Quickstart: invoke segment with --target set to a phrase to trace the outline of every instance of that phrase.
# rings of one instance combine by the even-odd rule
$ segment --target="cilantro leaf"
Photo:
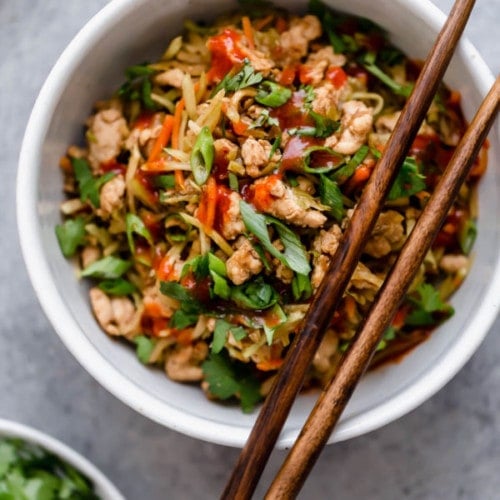
[[[147,240],[150,245],[153,245],[153,239],[151,234],[144,223],[140,217],[135,214],[127,213],[125,218],[126,228],[126,232],[128,244],[132,254],[135,254],[135,245],[133,237],[133,233],[137,234]]]
[[[298,236],[290,229],[285,225],[273,217],[263,215],[255,211],[252,206],[243,201],[240,201],[240,210],[246,229],[258,238],[265,249],[272,255],[285,265],[300,274],[307,274],[311,271],[306,252]],[[272,224],[276,229],[285,248],[284,254],[275,248],[270,239],[267,227],[268,224]]]
[[[80,198],[83,203],[88,199],[95,208],[99,208],[100,204],[99,193],[100,187],[113,178],[116,174],[112,172],[108,172],[97,178],[94,177],[87,161],[80,158],[73,158],[71,160],[73,168],[78,185],[80,194]]]
[[[170,320],[170,325],[172,328],[181,329],[185,328],[194,324],[198,321],[199,315],[205,311],[203,304],[199,301],[186,289],[180,283],[169,281],[162,281],[160,284],[160,292],[180,302],[180,308],[175,311]]]
[[[247,413],[252,411],[254,407],[262,398],[260,391],[260,385],[256,379],[251,375],[249,368],[242,363],[232,362],[226,354],[222,353],[211,353],[208,359],[203,363],[202,368],[204,373],[205,379],[208,383],[210,392],[216,397],[222,400],[226,400],[232,397],[239,397],[243,411]]]
[[[279,126],[279,122],[277,118],[271,117],[270,114],[269,109],[264,109],[257,118],[248,128],[251,129],[268,126]],[[272,157],[272,155],[269,156]]]
[[[150,357],[156,343],[150,338],[144,335],[140,335],[133,338],[133,340],[136,345],[136,354],[139,360],[144,364],[148,364]]]
[[[121,277],[125,273],[126,273],[131,266],[131,262],[124,260],[114,256],[107,256],[94,262],[85,268],[81,273],[81,277],[89,277],[101,279],[116,279]]]
[[[126,82],[122,84],[118,91],[118,96],[129,101],[139,101],[148,109],[155,109],[156,105],[151,96],[152,86],[150,78],[155,72],[155,70],[149,67],[147,63],[136,65],[128,67],[125,72],[126,78]]]
[[[255,71],[248,60],[244,60],[244,65],[241,70],[234,74],[230,71],[215,88],[214,93],[215,94],[224,88],[228,92],[234,92],[241,89],[259,84],[263,79],[263,75],[260,73]]]
[[[271,81],[265,79],[259,86],[255,99],[257,102],[263,105],[273,107],[278,107],[283,105],[292,97],[292,91],[288,88]]]
[[[314,120],[315,124],[314,126],[302,126],[291,128],[287,131],[290,135],[309,136],[319,138],[327,138],[340,128],[341,122],[320,114],[310,109],[308,115]]]
[[[367,71],[377,78],[389,88],[391,89],[394,94],[408,98],[413,90],[413,85],[410,84],[404,85],[399,84],[383,71],[380,67],[376,65],[376,54],[373,52],[367,52],[360,60],[361,63]]]
[[[73,219],[68,219],[62,224],[56,226],[55,230],[57,239],[63,255],[68,258],[73,256],[76,253],[77,249],[85,243],[85,222],[83,217],[79,216]]]
[[[98,289],[99,288],[109,295],[122,296],[129,295],[137,291],[136,286],[129,281],[122,278],[117,278],[115,279],[109,279],[101,281],[98,285]]]
[[[232,288],[230,294],[230,299],[240,307],[253,310],[263,310],[268,308],[277,303],[279,299],[279,295],[275,289],[269,284],[259,277],[257,279]]]
[[[404,161],[392,186],[391,187],[388,197],[389,200],[392,200],[412,195],[418,193],[426,188],[425,178],[426,177],[419,173],[419,169],[415,159],[411,157],[407,157]]]
[[[414,309],[408,315],[405,321],[407,325],[416,326],[426,326],[436,324],[439,318],[436,318],[436,312],[441,316],[449,317],[454,313],[453,308],[448,304],[442,301],[438,291],[430,283],[423,283],[416,288],[414,295],[412,293],[408,298]]]
[[[211,353],[217,353],[221,352],[226,342],[229,333],[231,333],[237,341],[241,340],[247,336],[247,332],[243,327],[239,327],[222,319],[217,319],[215,325],[214,333],[211,348]]]

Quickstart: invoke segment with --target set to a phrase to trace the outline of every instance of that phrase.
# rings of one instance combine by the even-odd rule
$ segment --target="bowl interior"
[[[196,437],[227,445],[243,446],[256,415],[244,415],[238,408],[215,404],[206,400],[199,389],[171,382],[160,371],[148,369],[139,363],[132,349],[102,333],[91,313],[85,284],[78,281],[73,264],[62,257],[54,233],[54,226],[60,222],[59,207],[62,197],[62,179],[57,164],[68,145],[82,143],[83,124],[95,100],[110,95],[123,80],[123,70],[131,64],[158,57],[170,39],[180,32],[182,20],[189,18],[210,20],[212,13],[226,11],[235,6],[235,2],[188,0],[117,0],[112,2],[87,25],[67,49],[49,77],[39,97],[27,130],[21,157],[18,186],[18,212],[21,240],[28,269],[42,305],[55,328],[68,347],[90,373],[114,394],[142,413],[165,425]],[[493,167],[494,159],[500,157],[500,136],[498,126],[491,135],[490,168],[481,184],[479,200],[480,207],[479,234],[474,250],[475,259],[469,277],[452,299],[457,313],[427,341],[405,357],[404,362],[385,366],[367,375],[357,389],[332,439],[340,440],[355,436],[395,419],[416,406],[446,383],[465,362],[482,340],[496,313],[493,298],[499,290],[498,256],[500,247],[500,228],[495,214],[499,213],[500,178]],[[394,43],[415,58],[424,58],[445,18],[428,1],[382,0],[376,3],[359,0],[338,0],[326,2],[338,9],[368,17],[387,29]],[[468,43],[462,43],[446,75],[446,83],[462,92],[465,115],[470,119],[492,81],[492,77],[476,52]],[[286,447],[293,441],[313,404],[315,395],[299,396],[278,444]],[[298,9],[306,3],[281,1],[276,4]]]

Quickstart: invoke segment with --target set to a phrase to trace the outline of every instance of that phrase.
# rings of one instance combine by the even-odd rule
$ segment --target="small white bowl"
[[[107,389],[137,411],[166,426],[194,437],[217,443],[240,447],[245,443],[256,415],[244,415],[240,410],[208,401],[198,388],[177,384],[167,379],[161,371],[149,369],[138,362],[132,349],[115,341],[103,333],[95,322],[89,306],[86,286],[77,280],[72,265],[61,255],[54,233],[54,226],[60,222],[59,206],[62,199],[62,180],[57,161],[69,145],[81,142],[82,125],[96,100],[111,94],[123,80],[124,69],[131,64],[158,57],[170,39],[179,33],[184,18],[207,19],[237,6],[236,1],[224,0],[113,0],[92,19],[73,40],[55,65],[39,95],[27,128],[20,158],[17,193],[18,222],[23,253],[32,282],[44,310],[64,343],[86,369]],[[479,233],[474,250],[475,261],[467,280],[453,298],[456,314],[427,341],[405,357],[403,362],[386,366],[368,374],[359,385],[330,442],[354,437],[393,421],[423,402],[450,380],[471,356],[485,336],[498,311],[500,292],[500,228],[499,224],[500,178],[494,160],[500,158],[500,132],[497,126],[490,136],[490,168],[481,184],[479,200],[480,210]],[[326,2],[338,9],[372,19],[388,30],[393,42],[414,58],[425,57],[446,17],[427,0],[337,0]],[[493,77],[475,49],[463,40],[446,75],[446,82],[462,93],[465,115],[469,120],[493,82]],[[279,448],[292,445],[316,397],[309,393],[298,398],[279,440]],[[306,1],[275,2],[287,8],[305,7]]]
[[[82,473],[93,483],[95,492],[104,500],[126,500],[123,496],[111,482],[91,463],[88,460],[66,445],[52,437],[33,428],[10,420],[0,419],[0,438],[6,437],[19,438],[29,443],[37,445],[54,454],[75,468]]]

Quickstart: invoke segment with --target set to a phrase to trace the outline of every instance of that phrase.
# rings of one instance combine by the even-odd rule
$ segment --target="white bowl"
[[[86,369],[107,389],[137,411],[166,426],[194,437],[217,443],[241,447],[245,442],[256,416],[242,414],[240,410],[207,401],[198,388],[177,384],[167,379],[161,371],[146,368],[138,362],[132,349],[103,334],[92,316],[85,286],[76,279],[74,268],[61,254],[54,233],[54,227],[60,221],[59,206],[62,199],[62,180],[57,161],[68,145],[81,141],[82,125],[96,100],[110,94],[122,82],[124,69],[131,64],[158,57],[170,38],[179,33],[183,19],[207,17],[236,6],[236,2],[220,0],[114,0],[92,19],[73,40],[55,65],[40,93],[27,128],[20,159],[18,179],[18,221],[22,247],[28,270],[42,306],[64,343]],[[500,226],[498,220],[500,193],[500,179],[494,160],[500,158],[500,132],[497,126],[491,135],[490,168],[481,184],[479,202],[480,206],[479,233],[474,251],[475,261],[467,280],[453,298],[456,315],[399,364],[388,365],[367,375],[357,389],[330,441],[339,441],[354,437],[388,423],[414,408],[436,392],[457,373],[483,340],[498,311],[500,292]],[[338,0],[328,2],[338,9],[370,18],[387,29],[394,43],[415,58],[424,58],[445,19],[444,15],[427,0]],[[463,41],[446,75],[446,83],[462,92],[465,115],[470,119],[493,81],[493,76],[470,43]],[[314,394],[299,396],[277,445],[286,448],[292,443],[314,402]],[[306,5],[303,1],[287,2],[283,0],[275,3],[288,7]]]
[[[56,455],[65,462],[71,465],[86,476],[93,483],[95,492],[104,500],[125,500],[123,496],[109,480],[91,463],[88,460],[66,445],[52,437],[33,428],[8,420],[0,419],[0,438],[5,437],[19,438],[27,442],[37,445],[50,452]]]

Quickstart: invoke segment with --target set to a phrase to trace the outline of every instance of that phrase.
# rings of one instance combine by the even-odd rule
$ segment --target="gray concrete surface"
[[[218,497],[237,455],[237,450],[200,442],[161,427],[129,409],[99,386],[80,366],[63,346],[42,312],[29,282],[20,253],[15,222],[15,179],[21,138],[36,95],[56,58],[82,25],[105,4],[105,0],[68,1],[60,0],[0,0],[0,122],[2,126],[0,154],[0,375],[0,416],[17,420],[50,433],[80,451],[100,467],[130,499],[204,499]],[[484,344],[457,377],[433,398],[402,419],[368,435],[327,448],[305,486],[301,498],[371,499],[474,499],[483,500],[500,498],[500,321],[497,321]],[[500,45],[498,41],[500,0],[478,0],[467,33],[495,73],[500,71]],[[279,451],[273,455],[263,481],[265,485],[285,455]],[[448,11],[452,0],[435,0],[439,7]],[[257,499],[265,491],[263,487],[257,493]]]

